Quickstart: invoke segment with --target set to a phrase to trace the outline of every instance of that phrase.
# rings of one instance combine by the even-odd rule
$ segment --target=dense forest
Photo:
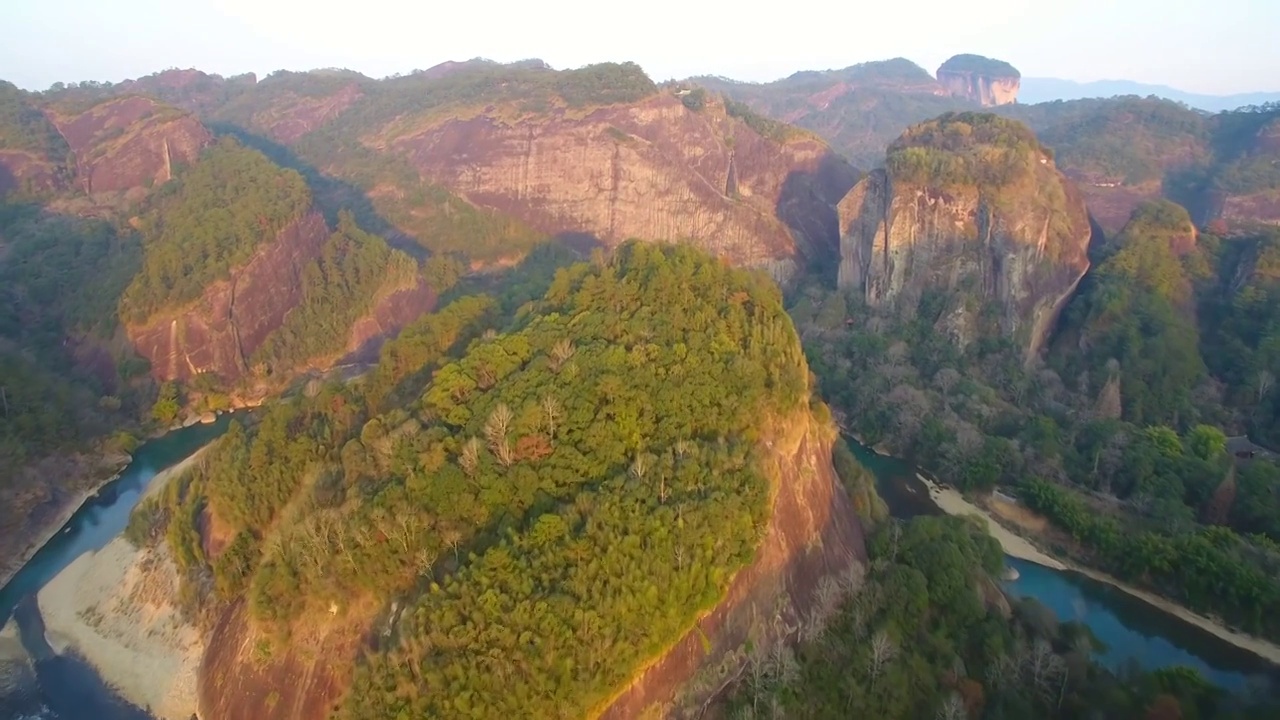
[[[1139,208],[1125,231],[1098,251],[1097,262],[1067,312],[1046,364],[1024,365],[1006,339],[987,339],[962,352],[934,328],[939,318],[925,297],[914,319],[905,322],[852,296],[813,289],[799,293],[792,310],[823,391],[854,433],[918,463],[965,490],[982,491],[1000,485],[1052,519],[1059,532],[1040,539],[1069,554],[1254,633],[1280,639],[1280,627],[1274,620],[1280,607],[1280,547],[1274,534],[1279,516],[1274,489],[1280,470],[1262,456],[1238,469],[1227,448],[1225,431],[1269,439],[1275,432],[1267,354],[1275,307],[1256,305],[1272,288],[1265,258],[1270,240],[1197,238],[1184,211],[1165,202]]]
[[[362,665],[342,716],[545,714],[596,707],[646,659],[686,631],[696,614],[716,603],[735,569],[750,560],[766,515],[769,479],[759,469],[758,446],[773,422],[808,410],[807,371],[778,290],[765,275],[733,270],[690,248],[629,243],[608,259],[559,271],[543,296],[494,333],[494,301],[474,296],[460,298],[403,332],[362,383],[335,385],[269,407],[252,429],[234,426],[167,505],[140,509],[129,536],[139,542],[165,536],[185,570],[184,595],[194,604],[212,589],[225,599],[246,593],[253,616],[283,636],[307,608],[411,592],[396,646]],[[217,558],[205,558],[187,524],[206,507],[233,527],[236,536]]]
[[[136,235],[104,221],[61,216],[24,203],[0,204],[0,237],[4,237],[3,261],[0,265],[0,394],[0,483],[5,482],[26,463],[60,449],[83,449],[89,441],[137,423],[149,398],[150,383],[145,380],[146,366],[119,337],[113,309],[141,259]]]
[[[225,278],[231,269],[248,261],[260,244],[267,242],[311,207],[311,196],[304,179],[295,172],[280,168],[261,154],[226,137],[204,152],[200,160],[186,173],[160,189],[149,213],[142,219],[143,253],[142,268],[126,289],[121,305],[124,317],[140,323],[162,308],[177,306],[196,299],[211,282]]]
[[[1278,708],[1263,701],[1226,696],[1187,668],[1171,668],[1149,673],[1135,670],[1117,675],[1094,663],[1089,655],[1103,645],[1083,624],[1059,621],[1050,610],[1029,598],[1007,606],[993,580],[1003,561],[998,544],[969,520],[951,517],[923,517],[881,525],[869,542],[870,567],[863,582],[828,582],[818,588],[815,614],[800,628],[798,647],[760,647],[747,654],[745,668],[728,704],[734,718],[936,718],[940,720],[1001,720],[1091,718],[1110,720],[1152,719],[1271,718]]]

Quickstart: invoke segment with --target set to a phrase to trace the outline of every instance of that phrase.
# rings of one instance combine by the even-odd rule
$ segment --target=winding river
[[[43,624],[33,596],[82,553],[99,550],[125,530],[131,512],[154,477],[162,471],[182,461],[227,430],[231,415],[223,415],[211,424],[197,424],[171,432],[141,445],[119,477],[103,486],[95,497],[90,498],[63,527],[0,591],[0,628],[13,618],[17,621],[24,647],[34,660],[38,688],[22,698],[0,699],[0,713],[24,713],[31,717],[66,720],[140,720],[151,715],[118,699],[90,667],[72,655],[57,656],[44,640]]]
[[[131,511],[152,479],[225,431],[230,416],[222,416],[216,423],[183,428],[141,445],[124,472],[78,510],[59,533],[28,562],[0,592],[0,627],[16,616],[26,651],[34,658],[37,685],[26,699],[28,716],[64,720],[142,720],[150,717],[145,711],[123,702],[105,687],[92,668],[71,655],[57,656],[44,641],[43,626],[33,596],[73,560],[86,552],[98,550],[123,531]],[[1097,657],[1117,670],[1131,664],[1150,669],[1176,665],[1193,666],[1217,685],[1236,693],[1273,684],[1278,670],[1259,658],[1162,612],[1110,586],[1070,572],[1056,571],[1009,557],[1008,563],[1019,571],[1019,579],[1004,583],[1011,595],[1033,597],[1055,611],[1060,619],[1084,622],[1106,646]],[[879,490],[895,517],[940,513],[908,463],[877,454],[849,438],[857,458],[875,474]],[[6,712],[5,699],[0,697],[0,713]],[[7,711],[15,712],[11,697]]]
[[[1264,690],[1280,684],[1280,668],[1205,631],[1168,614],[1112,586],[1073,572],[1056,570],[1007,556],[1006,563],[1020,573],[1017,580],[1002,582],[1007,592],[1018,597],[1032,597],[1054,611],[1060,620],[1083,622],[1106,647],[1094,656],[1117,672],[1133,665],[1149,670],[1178,665],[1193,667],[1215,685],[1235,693]],[[875,474],[878,490],[895,518],[942,513],[930,498],[927,488],[916,478],[915,469],[905,461],[875,453],[852,438],[845,437],[858,460]]]

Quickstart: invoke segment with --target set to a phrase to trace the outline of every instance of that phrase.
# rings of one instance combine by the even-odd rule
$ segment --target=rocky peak
[[[960,54],[950,58],[939,67],[936,74],[937,80],[950,94],[978,102],[985,107],[1015,103],[1020,86],[1020,72],[1007,62],[971,54]]]
[[[893,305],[910,317],[928,306],[932,318],[963,347],[978,337],[1000,335],[1016,339],[1030,357],[1039,351],[1061,307],[1089,266],[1090,222],[1082,198],[1054,165],[1050,153],[1018,122],[985,114],[951,114],[910,128],[889,149],[885,166],[860,182],[840,204],[841,248],[839,286],[859,289],[870,305]],[[942,302],[920,302],[928,297],[940,298]]]

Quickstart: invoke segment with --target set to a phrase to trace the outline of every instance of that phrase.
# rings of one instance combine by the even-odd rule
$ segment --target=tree
[[[168,425],[174,422],[181,408],[178,387],[174,382],[165,382],[161,386],[156,400],[152,407],[151,413],[154,420],[163,425]]]
[[[1215,460],[1226,452],[1226,435],[1217,427],[1201,424],[1194,427],[1188,434],[1185,440],[1185,445],[1190,453],[1204,460],[1209,461]]]

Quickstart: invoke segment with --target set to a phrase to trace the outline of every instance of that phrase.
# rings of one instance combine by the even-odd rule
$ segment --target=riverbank
[[[1028,539],[1009,528],[991,513],[967,500],[954,488],[941,485],[922,474],[917,474],[918,479],[929,489],[930,496],[941,510],[947,514],[961,516],[977,516],[985,521],[990,534],[999,541],[1005,553],[1011,556],[1053,569],[1071,571],[1116,588],[1180,620],[1207,632],[1228,643],[1280,666],[1280,646],[1267,640],[1235,631],[1214,620],[1160,596],[1125,583],[1105,573],[1057,558],[1042,551]]]
[[[98,455],[76,455],[73,459],[52,457],[43,459],[24,474],[34,477],[40,477],[44,483],[50,475],[57,477],[83,477],[90,475],[96,478],[77,488],[73,488],[66,498],[54,501],[56,505],[51,514],[41,518],[31,513],[38,510],[40,503],[26,509],[20,498],[4,498],[11,511],[21,514],[15,520],[21,526],[5,527],[5,535],[15,540],[24,536],[32,539],[20,550],[9,549],[0,541],[0,588],[4,587],[48,542],[58,535],[75,514],[107,485],[119,478],[132,459],[127,453],[117,452]],[[52,471],[44,468],[50,465],[65,465],[62,469]]]
[[[184,620],[174,601],[178,596],[178,573],[165,545],[139,550],[118,536],[99,551],[81,554],[41,589],[37,596],[50,644],[60,655],[72,650],[90,664],[124,698],[164,720],[187,720],[195,712],[197,675],[204,646],[199,629]],[[195,465],[210,446],[206,445],[184,460],[156,475],[144,489],[142,497],[162,491],[168,482]]]

